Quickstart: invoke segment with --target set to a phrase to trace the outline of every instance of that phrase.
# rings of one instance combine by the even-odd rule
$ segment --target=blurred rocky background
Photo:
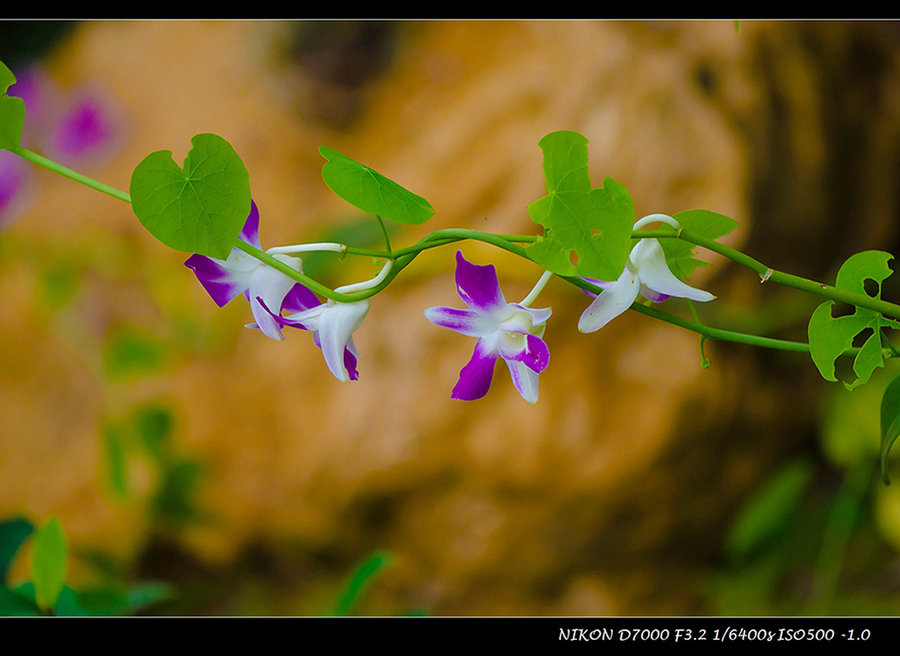
[[[170,583],[175,595],[147,611],[170,614],[293,615],[330,613],[355,568],[376,553],[391,557],[352,610],[364,614],[527,615],[897,613],[900,609],[900,494],[877,477],[879,393],[889,376],[851,393],[824,381],[807,357],[707,341],[703,368],[698,336],[630,312],[591,336],[574,329],[587,297],[559,280],[550,283],[538,302],[555,310],[546,334],[552,355],[535,407],[523,402],[499,366],[489,395],[480,402],[454,402],[448,395],[474,343],[423,320],[428,305],[459,305],[452,277],[455,245],[426,252],[375,300],[356,342],[362,354],[359,382],[335,382],[306,333],[294,332],[281,344],[242,327],[250,320],[246,303],[216,308],[182,261],[145,232],[124,203],[32,166],[26,202],[0,233],[0,517],[61,518],[72,549],[69,578],[75,588],[105,576]],[[409,243],[437,227],[472,227],[500,233],[537,233],[525,207],[544,193],[539,138],[556,129],[576,130],[588,137],[593,177],[612,176],[631,191],[639,215],[704,207],[734,217],[741,225],[728,241],[773,267],[830,282],[844,258],[870,247],[897,253],[900,210],[900,24],[893,22],[571,21],[150,21],[0,22],[0,58],[17,74],[39,69],[63,100],[90,89],[115,118],[115,141],[104,157],[69,165],[112,186],[127,190],[132,169],[152,150],[171,150],[180,163],[196,133],[216,132],[232,144],[248,168],[265,246],[338,237],[356,245],[377,244],[370,217],[359,216],[322,184],[319,145],[328,145],[384,173],[430,201],[437,215],[424,226],[393,230],[393,244]],[[713,257],[691,280],[720,299],[699,309],[706,323],[804,341],[807,321],[818,300],[761,284],[750,272]],[[482,244],[460,245],[470,261],[495,264],[507,299],[524,296],[540,274],[535,267]],[[374,262],[310,257],[306,269],[333,286],[375,275]],[[887,281],[885,298],[900,299],[897,281]],[[26,571],[25,556],[14,562],[11,579]],[[32,149],[47,152],[37,134]]]

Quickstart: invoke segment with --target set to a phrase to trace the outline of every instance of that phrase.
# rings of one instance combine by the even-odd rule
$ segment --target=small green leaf
[[[578,133],[558,130],[543,137],[539,143],[543,153],[543,166],[547,194],[527,207],[533,221],[544,228],[544,233],[525,250],[531,259],[549,271],[564,276],[581,276],[604,280],[616,280],[623,270],[632,244],[630,237],[634,220],[634,204],[626,188],[611,178],[606,177],[601,188],[592,188],[588,171],[587,139]]]
[[[104,343],[102,364],[104,375],[113,380],[129,379],[151,374],[162,368],[166,363],[170,354],[166,349],[166,344],[159,336],[137,326],[124,325],[116,327]]]
[[[128,472],[127,445],[126,435],[121,425],[110,421],[102,429],[103,446],[106,458],[106,468],[107,482],[109,489],[117,498],[124,499],[130,494],[130,485]]]
[[[64,586],[67,567],[67,543],[61,524],[57,518],[53,517],[36,529],[33,539],[30,565],[31,581],[34,587],[36,601],[40,607],[46,610],[53,608]]]
[[[64,585],[59,594],[56,602],[53,607],[55,616],[68,617],[82,617],[91,615],[88,609],[84,607],[79,594],[68,585]]]
[[[41,610],[29,595],[18,590],[10,589],[6,587],[0,586],[0,616],[37,616],[42,614]]]
[[[544,136],[538,143],[543,153],[542,168],[544,173],[546,189],[549,193],[572,192],[590,193],[592,186],[589,173],[588,158],[588,139],[579,133],[571,131],[557,131]]]
[[[341,596],[336,605],[334,614],[340,616],[347,615],[377,574],[393,561],[389,553],[374,553],[358,566],[351,576]]]
[[[737,226],[737,222],[733,219],[724,215],[707,210],[698,209],[680,212],[673,215],[684,230],[712,240],[718,239],[731,233]],[[664,251],[670,269],[677,277],[687,280],[696,268],[709,265],[709,263],[694,257],[695,245],[680,239],[663,238],[658,240]],[[675,232],[674,228],[664,225],[659,229]]]
[[[2,93],[0,97],[0,149],[11,150],[19,146],[23,129],[25,116],[25,107],[24,100],[7,94],[8,88],[17,82],[15,76],[4,63],[0,61],[0,89]]]
[[[900,432],[900,376],[897,376],[886,388],[882,398],[881,409],[881,471],[884,482],[889,485],[887,473],[887,457]]]
[[[155,461],[161,464],[167,464],[171,455],[171,435],[174,423],[172,412],[166,407],[157,403],[149,403],[136,409],[133,416],[136,432],[142,446]]]
[[[179,167],[173,159],[171,151],[157,151],[147,156],[133,171],[130,186],[133,211],[147,230],[163,243],[174,249],[226,260],[250,213],[251,203],[249,175],[242,161],[227,141],[214,134],[198,134],[191,139],[192,148],[185,158],[183,167]]]
[[[823,377],[829,381],[838,381],[835,371],[835,362],[847,349],[851,348],[855,339],[867,329],[871,332],[856,354],[853,363],[853,370],[856,376],[855,380],[842,380],[847,389],[853,389],[867,382],[876,368],[883,366],[882,343],[882,328],[900,328],[900,323],[883,317],[880,313],[864,308],[856,307],[853,314],[837,317],[833,316],[834,301],[826,301],[815,309],[809,321],[808,330],[811,357]],[[886,252],[870,250],[855,254],[847,259],[838,272],[835,287],[860,294],[866,294],[865,284],[868,279],[877,283],[876,298],[880,298],[882,282],[893,273],[887,263],[894,257]]]
[[[325,183],[333,192],[352,205],[365,212],[401,223],[412,224],[422,224],[435,213],[429,202],[381,174],[328,147],[320,146],[318,151],[327,160],[322,169],[322,176]]]

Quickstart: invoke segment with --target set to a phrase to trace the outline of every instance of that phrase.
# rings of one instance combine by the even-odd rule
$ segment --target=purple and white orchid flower
[[[284,299],[293,288],[301,285],[286,275],[237,248],[233,247],[227,259],[222,260],[196,254],[185,260],[185,265],[192,269],[200,282],[218,306],[222,307],[242,293],[250,304],[255,323],[250,325],[259,329],[271,339],[284,340],[281,325],[269,309],[280,312]],[[259,223],[259,213],[255,202],[251,201],[251,209],[240,236],[241,240],[261,249],[258,233]],[[283,254],[272,255],[297,271],[301,271],[301,259]]]
[[[536,403],[538,396],[538,375],[548,366],[549,350],[542,338],[546,322],[551,314],[551,309],[533,309],[523,304],[507,303],[500,289],[494,265],[473,265],[458,251],[455,277],[458,292],[469,309],[459,309],[447,307],[432,307],[425,310],[425,317],[431,322],[459,333],[477,338],[473,356],[460,372],[459,379],[451,394],[453,399],[472,400],[482,398],[489,389],[498,357],[503,359],[509,369],[515,389],[529,402]]]
[[[339,381],[357,380],[359,376],[356,366],[359,355],[352,338],[352,333],[359,328],[369,309],[369,301],[365,300],[349,303],[336,302],[330,299],[323,304],[308,288],[298,284],[284,298],[282,309],[290,313],[285,316],[272,315],[278,324],[312,331],[314,343],[322,350],[328,368]]]
[[[713,294],[690,286],[678,279],[668,268],[663,249],[656,238],[644,238],[631,250],[624,270],[616,281],[602,281],[584,278],[603,289],[580,317],[577,330],[586,333],[597,331],[629,308],[639,295],[654,303],[662,302],[670,297],[678,297],[703,302],[711,301],[715,298]],[[637,221],[634,226],[635,231],[652,221],[662,221],[679,228],[678,222],[666,215],[654,214]]]

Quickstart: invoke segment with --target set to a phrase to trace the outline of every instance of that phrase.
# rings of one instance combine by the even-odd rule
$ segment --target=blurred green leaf
[[[83,606],[78,593],[68,585],[64,585],[61,590],[53,609],[55,616],[78,617],[88,616],[92,614]]]
[[[183,168],[176,164],[168,150],[154,152],[141,161],[133,171],[130,186],[133,211],[145,228],[161,242],[174,249],[226,260],[238,238],[250,212],[251,202],[249,175],[239,156],[225,139],[213,134],[197,134],[191,140],[192,147],[185,158]]]
[[[878,457],[880,450],[880,441],[879,410],[890,371],[880,370],[875,372],[866,386],[851,391],[841,386],[832,386],[828,392],[822,410],[822,420],[819,435],[823,452],[830,461],[846,469],[855,468]]]
[[[327,160],[322,169],[323,180],[328,187],[341,198],[362,211],[394,221],[409,224],[422,224],[434,215],[434,211],[428,201],[379,173],[326,146],[319,146],[319,152]]]
[[[23,518],[12,518],[0,522],[0,584],[6,584],[9,569],[20,547],[33,533],[34,527],[31,522]]]
[[[30,566],[31,581],[34,587],[36,601],[41,608],[46,609],[53,608],[64,586],[67,567],[67,542],[60,522],[57,517],[52,517],[36,529],[32,542],[32,548]]]
[[[786,528],[802,500],[812,478],[813,470],[812,466],[804,460],[796,460],[784,466],[747,501],[738,514],[726,539],[725,548],[729,556],[738,560],[745,558]]]
[[[890,483],[887,473],[887,463],[888,455],[900,432],[900,376],[897,376],[886,388],[882,399],[880,416],[881,434],[881,468],[882,478],[886,484]]]
[[[115,616],[132,615],[140,612],[158,603],[172,599],[174,595],[174,589],[169,585],[162,583],[150,582],[127,587],[120,586],[82,589],[78,593],[82,609],[88,614],[96,616]]]
[[[34,601],[32,596],[11,589],[4,586],[0,586],[0,616],[37,616],[42,614],[42,611]]]
[[[351,576],[336,604],[334,614],[338,616],[346,616],[371,584],[376,575],[393,561],[391,554],[378,552],[373,554],[360,564]]]
[[[11,150],[19,146],[24,125],[25,113],[24,99],[8,95],[7,91],[16,81],[15,75],[4,63],[0,61],[0,89],[2,93],[0,97],[0,149]]]
[[[114,380],[151,374],[160,369],[167,361],[166,345],[155,335],[139,327],[126,325],[117,327],[107,339],[103,353],[103,368],[105,375]]]
[[[900,328],[900,323],[883,317],[880,313],[864,308],[856,307],[851,315],[834,317],[832,311],[835,301],[826,301],[815,309],[809,321],[808,330],[811,357],[823,377],[829,381],[838,381],[835,372],[835,363],[842,353],[851,347],[855,339],[865,331],[871,331],[853,360],[853,370],[856,375],[856,380],[842,380],[846,388],[853,389],[867,382],[876,368],[883,366],[882,345],[882,327]],[[838,272],[835,287],[861,294],[866,294],[865,282],[871,280],[877,283],[877,293],[872,296],[880,299],[882,282],[893,273],[887,263],[894,257],[886,252],[870,250],[855,254],[846,260]]]
[[[174,422],[171,410],[159,403],[149,403],[137,408],[134,413],[134,422],[138,437],[143,447],[152,458],[161,463],[167,461],[170,455],[171,447],[170,437],[172,432]]]
[[[168,463],[161,473],[162,477],[159,488],[151,502],[151,511],[155,519],[164,523],[175,525],[196,521],[201,515],[194,498],[198,485],[204,472],[202,464],[194,460],[183,459],[175,462]]]
[[[130,489],[127,461],[127,438],[121,426],[117,423],[109,422],[102,427],[102,436],[106,461],[107,487],[117,498],[124,498],[128,496]]]

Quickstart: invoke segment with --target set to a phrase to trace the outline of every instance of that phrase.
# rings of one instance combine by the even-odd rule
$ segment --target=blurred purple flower
[[[98,161],[114,151],[120,142],[121,126],[117,114],[112,108],[112,104],[98,92],[90,93],[85,91],[81,93],[60,112],[47,136],[47,148],[54,156],[67,161],[78,162],[89,160]]]
[[[458,293],[469,308],[432,307],[425,310],[425,317],[434,324],[477,338],[473,356],[460,372],[459,379],[451,394],[452,398],[466,400],[482,399],[490,388],[496,361],[500,357],[507,364],[514,385],[523,398],[533,404],[538,399],[538,374],[546,368],[549,360],[549,350],[542,338],[546,322],[551,314],[551,309],[533,309],[519,304],[507,303],[500,289],[493,265],[473,265],[457,251],[456,281]]]
[[[35,65],[18,75],[16,83],[10,86],[7,94],[24,99],[26,109],[26,116],[22,142],[26,148],[39,143],[49,157],[71,165],[99,164],[121,145],[124,132],[124,122],[116,105],[104,90],[94,85],[83,85],[70,94],[60,89],[47,72]]]
[[[31,171],[26,162],[16,155],[6,150],[0,150],[0,228],[12,224],[25,209],[31,197]]]
[[[278,313],[286,296],[298,283],[286,275],[234,246],[227,259],[222,260],[194,254],[185,261],[185,265],[192,269],[200,282],[218,306],[222,307],[242,293],[250,304],[255,323],[247,327],[257,327],[271,339],[284,340],[281,326],[268,308],[275,308]],[[258,233],[259,223],[259,213],[255,202],[251,202],[251,209],[240,237],[243,241],[261,249]],[[278,253],[274,257],[297,271],[301,271],[301,259]]]

